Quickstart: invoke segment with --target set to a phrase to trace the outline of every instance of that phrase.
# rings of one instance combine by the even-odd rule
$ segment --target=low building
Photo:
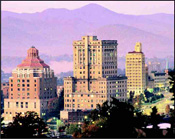
[[[80,124],[78,125],[82,124],[87,115],[90,114],[91,111],[89,110],[84,110],[86,111],[80,110],[76,110],[78,111],[61,111],[60,114],[60,119],[66,124]]]
[[[1,83],[1,114],[4,113],[4,99],[7,99],[9,96],[9,82],[5,82]]]
[[[1,91],[3,92],[3,96],[4,98],[8,98],[9,94],[9,82],[3,82],[5,83],[1,83]]]
[[[159,88],[160,90],[164,90],[168,87],[168,83],[167,82],[168,78],[167,74],[163,72],[161,73],[160,73],[156,71],[152,71],[150,74],[150,79],[153,80],[154,80],[154,88]]]

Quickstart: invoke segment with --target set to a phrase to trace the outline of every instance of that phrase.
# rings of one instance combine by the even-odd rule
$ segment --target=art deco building
[[[51,102],[56,98],[57,98],[57,94],[56,77],[54,77],[54,73],[47,64],[45,64],[43,60],[41,60],[39,56],[39,52],[35,47],[31,47],[27,52],[27,56],[26,59],[22,61],[22,63],[17,66],[17,68],[12,71],[12,77],[9,78],[9,98],[4,100],[5,105],[4,106],[4,113],[3,117],[5,117],[5,122],[10,122],[15,115],[20,112],[33,111],[37,112],[40,116],[47,115],[53,109],[55,104]]]
[[[121,101],[127,101],[127,86],[126,82],[127,78],[125,77],[120,77],[116,76],[117,74],[117,40],[98,40],[96,36],[83,36],[81,40],[73,42],[73,48],[74,70],[74,77],[70,77],[64,78],[64,111],[88,110],[95,109],[97,104],[101,104],[112,97],[117,97]]]
[[[128,79],[127,82],[127,88],[128,92],[133,91],[135,92],[135,95],[139,95],[139,94],[143,93],[146,87],[146,77],[145,60],[145,56],[142,51],[142,44],[139,42],[137,42],[135,46],[135,51],[131,52],[129,52],[126,56],[126,64],[125,62],[126,70],[126,75]]]

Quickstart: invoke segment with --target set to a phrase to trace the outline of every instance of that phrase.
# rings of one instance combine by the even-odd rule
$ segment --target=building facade
[[[142,51],[142,44],[139,42],[137,42],[135,46],[135,51],[131,52],[129,52],[126,56],[126,64],[125,62],[126,75],[128,79],[127,82],[127,88],[128,92],[133,91],[131,92],[135,92],[135,96],[138,95],[139,95],[145,91],[146,87],[146,77],[145,60],[145,56],[143,52]]]
[[[9,82],[3,82],[5,83],[1,83],[1,90],[3,93],[3,98],[8,98],[9,94]]]
[[[52,111],[54,103],[50,103],[57,98],[57,92],[56,77],[54,77],[54,71],[50,69],[50,67],[41,60],[39,56],[39,52],[35,47],[31,47],[27,52],[27,57],[22,62],[22,63],[17,66],[17,68],[12,71],[12,77],[9,78],[9,98],[4,100],[4,113],[3,117],[5,122],[11,122],[13,117],[18,113],[21,112],[22,114],[27,111],[33,111],[37,112],[40,117],[44,115],[46,115],[51,111]]]
[[[117,77],[117,45],[118,45],[116,40],[98,40],[96,36],[83,36],[81,40],[73,42],[73,47],[74,69],[74,77],[68,77],[64,78],[64,111],[90,110],[95,109],[97,104],[101,104],[108,100],[112,97],[117,97],[121,101],[127,101],[127,77]]]
[[[164,72],[160,73],[160,72],[153,71],[150,73],[150,77],[153,81],[154,79],[154,88],[159,88],[161,90],[165,90],[169,85],[169,83],[168,74]]]
[[[7,98],[8,98],[9,94],[9,82],[4,82],[2,83],[1,84],[1,114],[4,113],[4,99]]]
[[[88,114],[90,114],[91,111],[89,110],[84,111],[80,110],[76,110],[78,111],[61,111],[61,116],[62,114],[61,120],[66,124],[80,124],[78,125],[82,124],[85,118]]]

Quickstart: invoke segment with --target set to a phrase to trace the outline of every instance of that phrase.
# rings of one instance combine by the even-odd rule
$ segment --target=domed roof
[[[40,59],[39,55],[39,51],[33,46],[29,49],[28,48],[26,60],[25,58],[22,62],[22,63],[17,66],[18,67],[42,67],[45,68],[43,67],[49,68],[49,66],[48,65],[44,63],[44,61]]]

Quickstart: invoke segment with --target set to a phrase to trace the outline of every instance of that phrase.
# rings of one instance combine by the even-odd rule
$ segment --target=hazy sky
[[[24,12],[29,13],[40,12],[46,9],[51,8],[66,8],[71,10],[72,9],[80,8],[81,7],[91,3],[95,3],[107,8],[118,13],[128,14],[139,15],[146,14],[163,13],[167,13],[174,14],[174,1],[2,1],[1,4],[2,4],[1,7],[2,10],[15,12],[22,13]]]

